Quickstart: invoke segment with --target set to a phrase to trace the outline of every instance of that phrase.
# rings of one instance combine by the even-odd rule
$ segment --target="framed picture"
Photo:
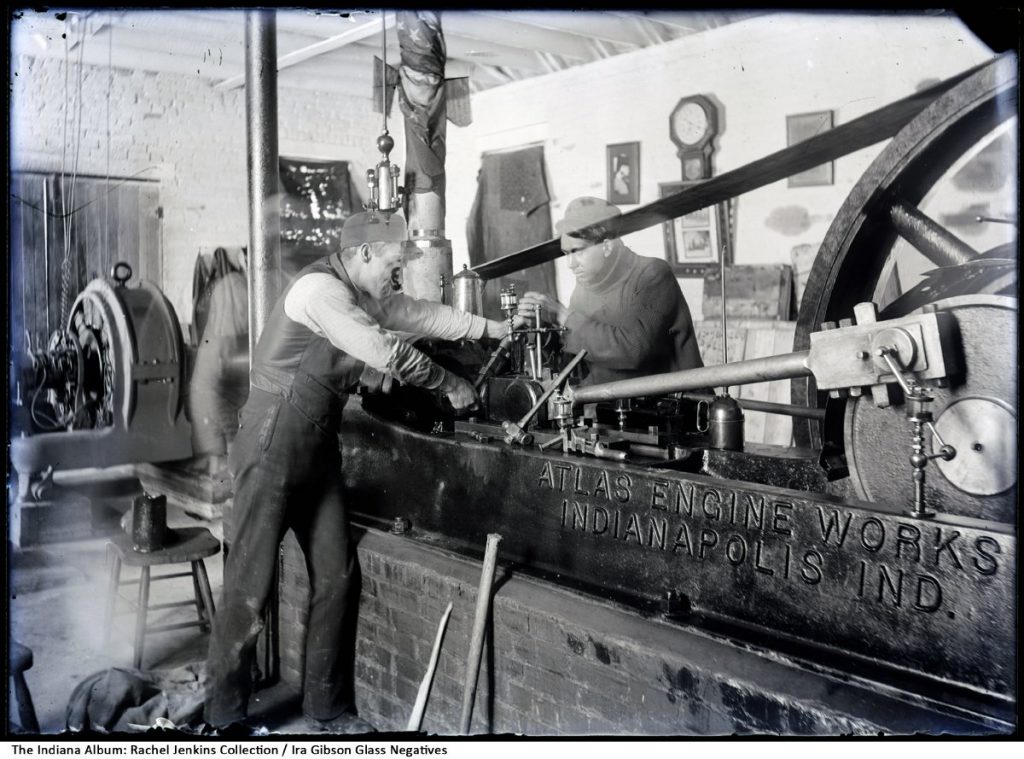
[[[607,145],[607,198],[609,203],[618,205],[639,203],[639,192],[640,170],[639,155],[640,143],[636,142]]]
[[[829,130],[833,127],[833,112],[830,110],[803,114],[791,115],[786,117],[787,134],[787,146],[791,146]],[[788,187],[799,187],[829,185],[833,185],[833,162],[829,161],[813,168],[788,177]]]
[[[663,223],[666,258],[677,277],[703,277],[709,269],[718,270],[724,251],[729,264],[728,226],[724,204],[716,204]],[[672,195],[689,186],[697,185],[701,182],[670,182],[658,184],[660,197]]]

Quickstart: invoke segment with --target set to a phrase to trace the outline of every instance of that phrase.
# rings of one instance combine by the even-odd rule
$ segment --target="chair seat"
[[[11,674],[16,674],[21,673],[29,669],[33,666],[33,654],[31,649],[11,639],[9,655]]]
[[[114,536],[109,543],[117,550],[122,562],[129,566],[150,566],[194,561],[217,554],[220,549],[220,542],[206,527],[191,527],[168,530],[167,541],[165,546],[157,550],[145,553],[137,551],[133,548],[131,536],[122,533]]]

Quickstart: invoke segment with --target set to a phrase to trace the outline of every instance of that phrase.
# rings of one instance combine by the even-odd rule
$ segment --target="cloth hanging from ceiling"
[[[543,166],[543,147],[537,146],[506,152],[483,155],[476,196],[467,224],[467,240],[471,267],[552,239],[552,230],[548,194]],[[483,307],[486,318],[504,319],[500,309],[500,290],[514,284],[519,295],[527,291],[536,291],[557,297],[554,261],[550,261],[487,282],[483,290]]]
[[[405,186],[408,193],[438,193],[443,199],[445,188],[446,124],[445,74],[446,50],[439,13],[427,11],[400,11],[397,15],[397,27],[401,53],[399,104],[405,119],[405,131],[407,146],[407,160]]]

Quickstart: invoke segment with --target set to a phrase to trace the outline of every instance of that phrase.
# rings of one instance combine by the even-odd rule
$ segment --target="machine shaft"
[[[696,390],[705,388],[748,384],[811,375],[806,363],[810,351],[802,351],[773,357],[753,359],[719,366],[705,367],[593,385],[580,388],[569,388],[573,404],[582,404],[601,401],[657,395]]]

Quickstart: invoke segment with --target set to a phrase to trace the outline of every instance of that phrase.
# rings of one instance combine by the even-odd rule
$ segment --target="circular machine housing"
[[[952,298],[932,305],[956,316],[963,347],[962,359],[965,371],[946,386],[928,388],[934,399],[929,407],[941,439],[957,451],[951,460],[934,459],[926,467],[926,496],[929,508],[938,512],[1008,522],[1015,519],[1017,468],[1017,411],[1012,401],[1016,396],[1016,375],[1001,357],[1007,344],[1016,345],[1017,325],[1017,300],[1011,297],[982,295]],[[844,437],[851,480],[858,498],[910,507],[914,487],[910,463],[912,426],[906,418],[903,398],[896,398],[889,408],[878,408],[868,394],[847,400]],[[933,435],[926,433],[927,453],[936,453],[940,447]]]
[[[191,457],[190,427],[185,418],[183,392],[185,377],[184,345],[180,325],[170,303],[156,285],[146,282],[127,288],[123,274],[115,280],[97,279],[90,282],[73,303],[66,327],[71,341],[80,347],[77,395],[92,408],[86,427],[38,434],[12,439],[11,456],[16,470],[25,473],[40,471],[58,461],[61,469],[113,466],[119,464],[176,460]]]

